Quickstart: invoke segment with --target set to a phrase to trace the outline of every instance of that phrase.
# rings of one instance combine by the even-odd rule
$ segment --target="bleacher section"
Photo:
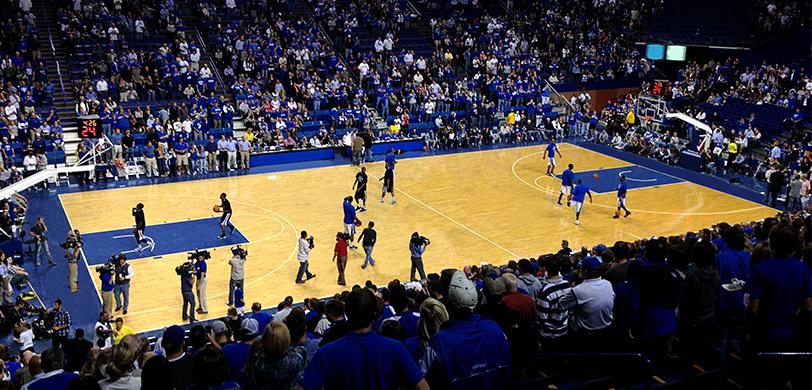
[[[692,44],[741,47],[750,39],[755,26],[749,1],[723,0],[715,1],[691,0],[663,0],[663,10],[653,18],[648,36],[648,40],[652,42],[662,42],[678,44]]]
[[[755,114],[755,118],[752,122],[752,125],[759,128],[763,135],[762,141],[769,141],[780,137],[786,130],[785,126],[783,122],[792,116],[794,111],[788,108],[770,104],[758,104],[748,103],[740,99],[732,98],[727,101],[724,105],[714,105],[710,103],[704,103],[699,106],[706,112],[708,120],[711,121],[715,112],[722,120],[719,124],[727,129],[745,130],[742,126],[746,127],[748,122],[741,122],[740,119],[745,118],[750,118],[751,114]],[[806,113],[806,123],[812,117],[811,113]]]

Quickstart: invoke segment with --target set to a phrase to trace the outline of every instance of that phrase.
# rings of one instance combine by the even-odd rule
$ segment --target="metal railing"
[[[52,28],[48,27],[48,36],[53,58],[57,68],[57,73],[59,78],[60,88],[63,95],[63,102],[67,102],[67,95],[65,90],[63,78],[62,76],[60,63],[56,55],[54,43],[53,42],[51,29]]]

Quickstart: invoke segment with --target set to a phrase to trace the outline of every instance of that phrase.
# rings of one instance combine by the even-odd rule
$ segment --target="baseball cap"
[[[247,318],[243,319],[240,325],[240,331],[243,335],[250,336],[256,336],[259,332],[259,325],[257,320],[253,318]]]
[[[215,320],[217,321],[212,322],[210,326],[212,330],[213,330],[215,334],[218,334],[227,332],[227,328],[224,322],[219,320]]]
[[[174,349],[182,344],[185,338],[185,330],[181,327],[177,325],[172,325],[165,330],[162,337],[161,346],[165,349]]]
[[[601,267],[602,263],[600,259],[596,257],[592,256],[590,256],[581,260],[580,264],[581,268],[583,268],[587,270],[595,270]]]
[[[476,289],[473,283],[469,280],[467,278],[463,272],[456,270],[452,276],[449,287],[449,294],[448,301],[451,306],[457,308],[468,308],[472,309],[476,306],[478,298]]]
[[[601,255],[607,249],[606,245],[602,244],[597,244],[593,249],[593,250],[596,254]]]
[[[494,278],[485,278],[484,285],[484,292],[488,295],[504,295],[506,292],[506,287],[504,281],[501,277],[493,279]]]

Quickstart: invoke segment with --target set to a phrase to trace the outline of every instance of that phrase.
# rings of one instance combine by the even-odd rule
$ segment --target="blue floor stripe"
[[[248,243],[247,238],[237,229],[223,240],[216,237],[220,234],[219,217],[193,220],[152,225],[148,225],[144,234],[155,241],[155,249],[151,252],[147,251],[127,254],[127,259],[141,259],[210,248]],[[133,236],[133,229],[129,228],[102,232],[96,232],[83,235],[84,243],[84,251],[89,263],[93,265],[102,264],[114,254],[133,249],[137,246]],[[124,238],[114,238],[118,236],[127,236]]]

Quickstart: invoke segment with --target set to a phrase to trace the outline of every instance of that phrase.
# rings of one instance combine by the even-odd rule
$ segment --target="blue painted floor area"
[[[575,171],[575,180],[581,180],[592,192],[599,193],[606,193],[615,191],[619,182],[619,175],[622,174],[627,178],[626,182],[629,189],[653,187],[681,182],[684,180],[671,176],[665,175],[657,171],[638,166],[625,166],[627,167],[610,168],[586,171]],[[597,174],[598,178],[593,177]],[[560,174],[556,176],[561,178]]]
[[[659,161],[628,152],[617,150],[608,146],[596,144],[588,142],[574,142],[574,144],[605,155],[623,160],[630,163],[669,175],[737,197],[764,205],[764,195],[756,190],[739,185],[730,184],[727,180],[700,172],[689,170],[681,167],[668,165]]]
[[[79,292],[71,293],[68,286],[68,275],[65,257],[65,252],[58,244],[64,241],[70,226],[58,197],[52,193],[39,190],[27,191],[24,195],[29,199],[29,208],[26,221],[34,221],[37,216],[44,216],[49,230],[48,238],[50,251],[54,260],[59,264],[55,267],[49,267],[45,265],[35,269],[32,258],[25,258],[23,266],[30,274],[30,282],[41,299],[47,307],[52,307],[54,300],[58,298],[62,299],[64,307],[70,312],[73,324],[72,328],[82,327],[86,330],[86,334],[92,334],[92,328],[101,310],[101,304],[97,293],[91,280],[96,274],[91,275],[90,271],[80,262],[79,269]],[[1,341],[16,350],[16,345],[9,335]],[[38,301],[34,300],[29,302],[38,306]],[[23,226],[27,231],[31,226],[27,224]],[[37,351],[42,351],[44,347],[37,347]]]
[[[223,240],[216,237],[220,234],[219,217],[209,218],[151,225],[147,225],[145,235],[155,240],[155,247],[153,252],[146,250],[140,253],[127,253],[127,259],[141,259],[210,248],[248,243],[247,238],[237,229]],[[89,264],[94,265],[102,264],[113,255],[136,248],[137,244],[133,236],[133,229],[121,229],[109,231],[91,233],[83,235],[84,252]],[[118,236],[127,236],[123,238],[114,238]],[[187,234],[192,231],[196,234]]]

